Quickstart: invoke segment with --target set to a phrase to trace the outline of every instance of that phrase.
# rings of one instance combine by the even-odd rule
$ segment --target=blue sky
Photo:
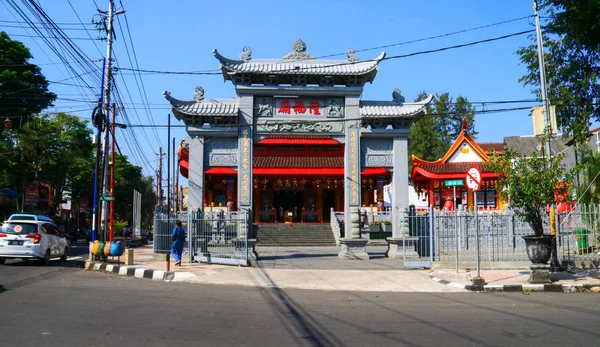
[[[532,15],[532,2],[524,0],[486,1],[351,1],[196,1],[122,0],[140,69],[168,71],[217,71],[218,63],[212,54],[214,48],[227,57],[237,58],[244,46],[251,46],[253,58],[281,58],[292,50],[292,43],[300,37],[306,42],[308,52],[317,57],[341,53],[328,59],[345,59],[345,51],[351,47],[358,50],[440,35]],[[517,80],[526,72],[514,51],[533,42],[526,34],[503,40],[457,49],[405,58],[383,61],[375,81],[365,86],[363,100],[390,100],[393,88],[399,88],[407,100],[412,100],[422,91],[433,93],[449,92],[452,97],[465,96],[481,111],[483,102],[535,99],[532,88],[521,85]],[[178,99],[190,99],[195,87],[204,86],[206,98],[235,98],[235,89],[219,75],[185,75],[143,74],[141,78],[145,92],[140,94],[132,73],[121,70],[116,78],[127,109],[128,121],[121,116],[119,122],[134,124],[166,124],[169,107],[161,92],[168,89]],[[441,38],[357,53],[361,60],[373,59],[385,50],[388,57],[471,42],[533,29],[533,17]],[[148,175],[153,175],[157,167],[158,146],[167,147],[167,132],[165,128],[131,128],[120,131],[123,139],[118,139],[121,150]],[[479,142],[501,142],[504,136],[529,135],[533,132],[528,110],[500,113],[478,114],[475,119]],[[57,0],[41,0],[40,5],[56,23],[79,23],[78,15],[84,25],[59,25],[63,28],[93,28],[89,23],[96,13],[96,4],[102,9],[107,9],[109,1]],[[64,66],[40,38],[12,36],[28,45],[34,56],[33,63],[39,64],[49,81],[58,81],[70,77]],[[89,77],[88,83],[99,87],[84,94],[81,88],[56,84],[51,84],[51,90],[61,98],[85,101],[57,100],[54,110],[69,111],[90,108],[100,89],[100,81]],[[133,53],[122,14],[116,24],[117,38],[114,48],[116,59],[115,66],[132,67],[126,52]],[[9,21],[23,21],[4,0],[0,6],[0,29],[14,35],[36,35],[34,31]],[[105,41],[73,40],[91,60],[101,59],[106,53]],[[92,30],[64,30],[72,38],[95,38],[102,34]],[[535,103],[519,103],[504,105],[486,105],[486,109],[531,106]],[[179,140],[186,135],[183,128],[174,128],[171,135]],[[91,111],[87,110],[75,114],[89,118]],[[13,0],[23,9],[22,1]],[[115,5],[121,8],[121,1],[116,0]],[[149,105],[143,106],[146,97]],[[101,63],[93,63],[100,69]]]

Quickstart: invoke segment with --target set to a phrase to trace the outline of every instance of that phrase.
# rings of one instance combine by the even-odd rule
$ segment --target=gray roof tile
[[[418,114],[425,111],[427,105],[432,99],[432,95],[424,100],[410,104],[406,103],[400,103],[392,101],[360,101],[360,115],[367,118],[374,117],[410,116]]]
[[[294,75],[325,75],[340,76],[363,75],[367,74],[376,70],[380,61],[385,57],[385,52],[375,59],[361,62],[350,62],[346,60],[299,60],[277,59],[250,60],[248,61],[229,59],[219,54],[217,50],[213,50],[213,54],[220,61],[222,70],[232,72],[252,74]]]

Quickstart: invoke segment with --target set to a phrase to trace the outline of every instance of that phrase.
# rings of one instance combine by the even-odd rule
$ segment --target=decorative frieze
[[[312,121],[308,120],[306,121],[294,120],[293,122],[284,120],[278,121],[272,120],[274,121],[267,121],[257,124],[257,131],[262,132],[282,132],[286,133],[293,132],[316,133],[320,133],[343,132],[343,122],[338,122],[334,123],[330,122]]]

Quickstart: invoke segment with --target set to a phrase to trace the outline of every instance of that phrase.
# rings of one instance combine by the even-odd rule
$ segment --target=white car
[[[68,255],[68,243],[66,239],[55,224],[47,221],[25,220],[10,220],[3,223],[0,229],[0,264],[4,264],[7,258],[34,259],[38,259],[44,264],[48,264],[51,258],[60,258],[60,260],[65,261]]]

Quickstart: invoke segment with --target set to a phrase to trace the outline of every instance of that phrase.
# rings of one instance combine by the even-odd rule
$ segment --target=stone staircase
[[[300,223],[291,225],[287,224],[280,223],[276,224],[258,224],[254,226],[257,233],[257,246],[279,246],[283,247],[290,246],[335,246],[336,244],[334,236],[329,223],[317,224],[304,224]]]

